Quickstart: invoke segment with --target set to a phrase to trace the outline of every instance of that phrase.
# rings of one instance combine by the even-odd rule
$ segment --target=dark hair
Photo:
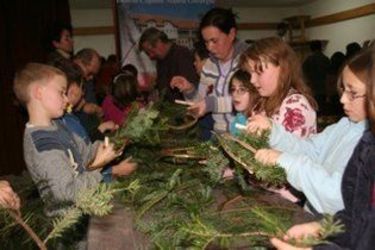
[[[194,45],[194,50],[193,52],[198,55],[201,60],[206,59],[209,57],[209,52],[206,47],[203,41],[200,40],[200,41],[195,42]]]
[[[138,46],[139,46],[139,50],[142,51],[143,49],[142,47],[145,42],[148,42],[151,46],[155,46],[158,40],[159,41],[166,43],[170,42],[170,41],[167,35],[162,31],[154,27],[153,27],[146,29],[142,34],[140,38]]]
[[[341,69],[343,64],[345,60],[345,56],[343,52],[337,51],[338,52],[333,53],[330,59],[330,69],[331,73],[337,74],[340,70]]]
[[[356,54],[361,50],[361,46],[356,42],[353,42],[346,45],[346,58],[348,59]]]
[[[124,65],[121,69],[121,72],[124,73],[129,73],[136,77],[136,79],[138,75],[138,71],[136,67],[132,64],[128,64]]]
[[[72,36],[72,28],[71,24],[58,22],[54,24],[48,33],[47,40],[47,47],[48,51],[54,51],[55,49],[55,48],[52,43],[54,41],[58,41],[58,43],[61,39],[61,35],[64,30],[67,30]]]
[[[114,103],[118,108],[122,109],[126,107],[128,105],[136,100],[138,93],[137,86],[138,84],[137,79],[134,75],[125,73],[120,73],[120,74],[116,76],[113,80],[111,88],[111,94],[113,98]]]
[[[213,8],[206,13],[201,20],[199,28],[200,31],[206,27],[211,26],[213,26],[217,28],[224,33],[229,34],[232,28],[233,28],[237,29],[237,25],[236,23],[235,16],[231,9],[217,8]]]
[[[248,91],[250,95],[250,107],[247,108],[245,112],[247,116],[251,116],[252,111],[259,101],[260,97],[257,90],[251,82],[251,74],[246,71],[242,69],[238,69],[232,76],[229,83],[229,89],[231,89],[233,85],[233,80],[235,79],[242,83],[242,84]]]
[[[118,63],[118,59],[116,55],[115,54],[111,54],[107,57],[106,61],[109,62],[114,63]]]
[[[315,52],[316,51],[322,51],[322,42],[319,40],[314,40],[310,42],[310,47],[311,51]]]
[[[343,83],[342,74],[345,67],[348,67],[351,72],[362,82],[367,85],[368,82],[370,82],[369,69],[371,67],[372,61],[372,53],[371,49],[364,49],[350,58],[344,63],[340,76],[339,76],[337,85],[340,93],[343,87]]]
[[[229,88],[231,88],[233,83],[233,80],[236,79],[242,83],[245,88],[249,89],[249,92],[256,93],[258,92],[251,82],[251,75],[247,71],[240,69],[236,71],[232,76],[229,83]]]
[[[53,66],[59,69],[65,73],[67,80],[68,85],[67,87],[68,89],[71,85],[76,84],[81,87],[85,87],[81,85],[84,83],[83,79],[83,75],[81,70],[79,66],[71,61],[69,60],[57,60],[53,62],[52,66]]]

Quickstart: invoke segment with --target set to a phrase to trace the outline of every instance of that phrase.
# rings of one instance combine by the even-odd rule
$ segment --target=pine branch
[[[80,217],[82,216],[82,211],[76,208],[71,208],[64,212],[63,213],[59,218],[53,220],[53,229],[44,240],[44,244],[46,244],[50,239],[55,238],[61,237],[64,231],[65,231],[72,226],[78,222]]]
[[[343,224],[340,223],[340,221],[335,221],[333,216],[331,215],[325,215],[323,219],[321,220],[320,225],[321,223],[321,228],[318,235],[317,236],[309,235],[308,236],[304,238],[299,240],[291,239],[288,243],[298,247],[310,247],[316,245],[327,243],[328,243],[327,238],[331,237],[340,233],[344,232],[344,228]]]
[[[267,140],[267,133],[263,133],[260,137],[256,137],[246,134],[242,134],[239,138],[235,138],[227,134],[220,135],[215,133],[215,135],[220,145],[227,154],[238,164],[242,167],[246,169],[249,173],[254,174],[257,179],[269,185],[274,186],[280,186],[287,183],[285,171],[281,168],[277,166],[266,166],[255,160],[254,153],[257,149],[262,148],[268,145]]]

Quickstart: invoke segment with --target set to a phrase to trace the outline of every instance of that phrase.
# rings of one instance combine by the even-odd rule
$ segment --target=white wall
[[[273,9],[267,8],[235,8],[234,11],[239,17],[237,21],[239,23],[276,23],[281,22],[282,19],[288,17],[299,14],[298,13],[296,8],[271,8]],[[266,37],[272,36],[276,36],[276,30],[241,30],[238,32],[238,36],[241,40],[245,40],[249,39],[254,40]]]
[[[112,9],[91,9],[85,10],[71,9],[72,24],[74,28],[88,27],[107,26],[113,26],[113,22]],[[87,47],[96,49],[100,54],[106,57],[111,54],[116,54],[115,40],[115,36],[111,34],[107,34],[105,35],[76,36],[74,37],[75,47],[75,52],[83,48],[87,48]]]
[[[239,15],[238,23],[246,23],[244,22],[255,23],[280,22],[283,18],[298,15],[309,15],[314,18],[339,12],[374,3],[374,0],[318,0],[310,4],[296,8],[235,8],[234,11]],[[329,41],[325,52],[329,57],[333,53],[338,50],[345,52],[345,47],[348,43],[356,41],[361,44],[366,40],[375,39],[375,14],[336,23],[309,28],[307,32],[308,39],[323,39]],[[71,13],[73,27],[77,28],[82,27],[109,26],[113,25],[112,9],[106,9],[76,10],[72,8]],[[114,35],[96,35],[94,36],[77,36],[74,38],[75,42],[75,51],[85,47],[91,47],[97,49],[99,53],[105,56],[115,53],[115,39]],[[276,31],[270,30],[240,30],[238,34],[239,38],[244,40],[249,39],[258,39],[263,37],[276,35]]]
[[[341,51],[345,53],[345,47],[348,43],[357,42],[362,45],[364,41],[375,39],[375,14],[370,15],[336,23],[309,28],[307,32],[309,39],[320,39],[329,40],[325,52],[326,55],[330,56],[336,51]],[[328,15],[342,11],[348,10],[366,5],[374,2],[374,0],[319,0],[308,5],[303,6],[300,10],[301,14],[309,15],[313,18]]]

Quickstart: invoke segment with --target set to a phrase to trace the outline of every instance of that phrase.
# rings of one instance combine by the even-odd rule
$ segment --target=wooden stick
[[[255,148],[248,144],[234,137],[229,134],[225,134],[225,135],[227,138],[232,140],[236,142],[253,153],[255,154],[257,150]]]
[[[10,210],[12,209],[8,209],[8,211],[10,215],[18,224],[22,226],[29,235],[38,246],[40,250],[47,250],[47,248],[45,244],[43,242],[38,236],[26,222],[21,218],[20,213],[18,210],[17,212]]]
[[[192,102],[180,100],[176,99],[175,102],[177,104],[185,105],[190,106],[194,105],[194,103]]]

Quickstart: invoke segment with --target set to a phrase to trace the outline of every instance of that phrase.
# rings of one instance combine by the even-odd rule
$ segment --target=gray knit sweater
[[[79,169],[84,169],[94,156],[97,146],[92,144],[87,145],[79,136],[73,134],[59,121],[53,121],[53,125],[49,127],[39,127],[27,125],[24,134],[24,155],[27,167],[34,182],[37,186],[40,194],[43,200],[46,204],[46,211],[47,215],[55,215],[62,211],[61,203],[69,205],[74,202],[78,193],[87,188],[91,188],[97,186],[102,178],[99,170],[79,172]]]

